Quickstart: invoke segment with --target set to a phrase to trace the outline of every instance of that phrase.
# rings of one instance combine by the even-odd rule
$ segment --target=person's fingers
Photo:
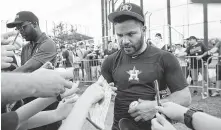
[[[137,117],[139,114],[139,112],[137,111],[133,113],[131,113],[129,114],[133,117]]]
[[[158,122],[156,118],[152,119],[151,122],[152,130],[156,130],[155,129],[159,130],[163,130],[163,126]]]
[[[9,51],[16,50],[16,47],[12,45],[4,45],[5,50]]]
[[[117,94],[117,93],[112,91],[111,94],[112,96],[116,96]]]
[[[2,59],[1,59],[3,63],[8,63],[13,62],[13,58],[11,57],[2,57]]]
[[[128,113],[133,113],[137,111],[137,107],[135,106],[131,108],[129,108]]]
[[[138,99],[139,104],[140,103],[145,101],[141,99]]]
[[[69,69],[71,70],[66,70],[63,72],[58,72],[60,76],[66,79],[72,79],[73,77],[73,70]]]
[[[64,94],[66,90],[65,87],[63,87],[60,89],[60,93],[58,94]]]
[[[155,107],[158,112],[165,114],[164,112],[164,108],[160,106],[157,106]]]
[[[7,39],[12,36],[14,36],[19,32],[15,31],[9,31],[11,32],[7,32],[3,34],[2,33],[2,38]]]
[[[74,97],[66,99],[65,98],[65,103],[75,103],[76,102],[78,98],[75,96]]]
[[[8,39],[1,39],[1,45],[9,45],[12,41]]]
[[[137,116],[134,120],[137,122],[141,120],[143,118],[141,116]]]
[[[158,122],[164,126],[168,121],[161,115],[158,113],[156,113],[156,117]]]
[[[71,89],[72,87],[72,82],[66,81],[68,80],[63,79],[63,84],[65,88]]]
[[[3,55],[2,53],[2,56],[14,56],[14,52],[12,51],[5,51]]]
[[[70,89],[66,89],[65,93],[61,94],[62,97],[68,97],[74,94],[81,89],[77,88],[73,88],[73,87]]]
[[[117,91],[117,88],[115,87],[111,87],[112,91]]]
[[[110,85],[108,86],[114,87],[114,83],[112,82],[108,84]]]
[[[1,62],[1,69],[7,68],[11,66],[11,63],[7,63]]]

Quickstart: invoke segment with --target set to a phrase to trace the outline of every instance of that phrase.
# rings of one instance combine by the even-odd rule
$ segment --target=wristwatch
[[[193,108],[191,108],[185,113],[184,114],[184,122],[187,127],[193,130],[195,130],[193,127],[192,121],[192,117],[195,112],[204,112],[202,110],[195,108],[191,107]]]

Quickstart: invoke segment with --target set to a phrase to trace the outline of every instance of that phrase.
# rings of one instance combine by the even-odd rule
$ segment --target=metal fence
[[[209,58],[208,59],[206,63],[206,68],[208,72],[206,76],[207,80],[207,83],[205,87],[205,90],[207,93],[206,97],[208,97],[211,92],[214,91],[221,91],[221,76],[220,78],[221,74],[221,56],[212,56]],[[211,60],[212,60],[216,61],[212,64],[209,64]],[[210,73],[209,71],[210,69]]]
[[[82,60],[78,62],[79,66],[79,67],[74,68],[74,81],[76,81],[80,80],[82,82],[96,82],[100,76],[101,74],[101,66],[104,60],[105,59],[95,59],[91,60]]]
[[[199,91],[202,97],[203,98],[207,98],[209,95],[209,91],[214,90],[214,91],[219,90],[221,90],[221,88],[215,87],[215,82],[217,82],[217,78],[215,78],[220,76],[221,68],[217,61],[218,58],[221,58],[221,56],[212,56],[207,59],[203,59],[197,60],[197,56],[184,56],[182,60],[178,59],[179,62],[183,73],[185,77],[186,78],[190,88],[195,88],[201,91]],[[76,81],[79,80],[82,82],[96,82],[101,74],[101,66],[104,60],[105,59],[96,59],[92,60],[82,60],[78,62],[79,66],[80,67],[75,68],[74,71],[74,76]]]
[[[212,56],[206,59],[203,59],[197,60],[197,56],[186,56],[182,58],[178,58],[178,60],[179,62],[184,75],[187,80],[187,84],[188,83],[190,88],[195,88],[196,90],[194,91],[198,91],[200,88],[202,98],[206,98],[211,94],[211,90],[218,91],[216,90],[221,90],[219,85],[218,87],[217,83],[218,79],[215,77],[219,77],[221,75],[220,72],[220,64],[218,64],[218,58],[219,60],[220,56]],[[216,83],[216,87],[215,85]]]

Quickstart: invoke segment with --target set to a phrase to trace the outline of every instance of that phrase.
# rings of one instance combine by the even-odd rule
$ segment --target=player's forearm
[[[162,103],[170,101],[171,102],[175,102],[173,103],[179,104],[183,106],[187,106],[186,107],[190,105],[191,101],[191,95],[188,87],[184,88],[184,89],[173,93],[166,98],[161,100]]]
[[[215,117],[214,117],[202,112],[197,112],[193,114],[192,119],[192,124],[195,130],[221,130],[221,119],[219,119]]]
[[[81,130],[82,127],[88,114],[88,112],[92,104],[92,100],[91,102],[90,97],[88,97],[83,94],[80,98],[81,99],[78,99],[74,107],[71,112],[68,116],[63,124],[59,129],[60,130],[67,130],[71,128],[75,130]]]
[[[27,120],[31,117],[37,113],[41,111],[51,104],[56,101],[56,98],[52,97],[54,98],[40,98],[36,99],[33,101],[23,106],[16,110],[17,113],[19,118],[19,124],[22,123],[22,122]]]
[[[34,91],[33,90],[31,86],[30,88],[30,83],[31,83],[29,74],[15,73],[2,73],[1,78],[1,87],[2,95],[1,104],[4,105],[8,103],[22,99],[28,97],[32,96]]]
[[[46,125],[51,124],[58,121],[63,120],[61,116],[59,116],[56,112],[56,110],[53,110],[49,111],[42,111],[38,113],[32,117],[30,118],[26,121],[20,125],[20,128],[30,129],[40,127]]]

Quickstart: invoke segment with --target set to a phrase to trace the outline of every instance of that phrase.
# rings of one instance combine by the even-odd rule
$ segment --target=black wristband
[[[195,130],[192,123],[192,117],[194,113],[200,111],[198,112],[202,112],[204,111],[194,108],[190,108],[184,115],[184,122],[187,127],[193,130]]]
[[[60,93],[57,97],[57,100],[60,101],[62,100]]]

